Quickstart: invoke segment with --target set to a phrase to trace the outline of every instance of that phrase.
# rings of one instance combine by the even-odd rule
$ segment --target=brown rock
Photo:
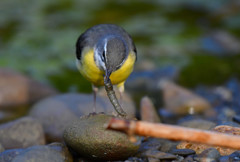
[[[179,149],[191,149],[195,150],[197,154],[199,154],[203,152],[205,150],[209,148],[216,148],[222,156],[228,155],[236,151],[237,150],[223,147],[215,146],[215,147],[203,144],[199,144],[188,142],[182,142],[177,145],[178,150]],[[229,126],[225,125],[219,125],[221,126],[216,126],[213,130],[218,132],[231,134],[236,135],[240,135],[240,128],[236,127]]]
[[[0,68],[0,108],[3,107],[13,107],[15,106],[28,104],[36,101],[42,98],[56,93],[57,92],[53,89],[49,87],[31,79],[21,74],[9,69],[4,69]]]
[[[163,93],[163,101],[164,99],[165,108],[172,113],[177,114],[175,115],[195,114],[201,113],[211,108],[210,104],[204,99],[203,98],[184,88],[179,86],[172,82],[165,80],[161,80],[159,83],[159,85]]]
[[[149,97],[146,96],[142,98],[141,101],[140,106],[140,110],[141,120],[150,122],[154,122],[156,123],[160,122],[160,119],[156,110],[156,109],[153,104]]]

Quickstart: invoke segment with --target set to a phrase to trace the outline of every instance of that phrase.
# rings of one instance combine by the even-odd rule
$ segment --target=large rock
[[[71,162],[74,160],[73,159],[70,153],[67,148],[67,147],[60,143],[56,143],[48,145],[35,146],[29,147],[25,149],[13,149],[5,151],[1,153],[0,154],[0,161],[3,162]]]
[[[75,121],[65,130],[64,135],[64,140],[69,147],[82,156],[96,160],[122,160],[136,153],[139,147],[139,143],[135,143],[131,142],[126,134],[122,133],[116,131],[106,130],[105,126],[110,120],[112,116],[110,116],[103,114],[96,114],[94,115],[86,116],[79,119]]]
[[[164,107],[169,111],[174,114],[178,115],[195,114],[202,113],[207,110],[211,108],[210,104],[203,98],[184,88],[179,86],[172,82],[167,80],[161,80],[159,83],[159,87],[160,87],[163,93]]]
[[[55,90],[32,79],[28,78],[28,77],[9,69],[4,69],[0,68],[0,108],[5,107],[13,107],[27,104],[32,103],[40,99],[50,95],[56,94]]]
[[[28,117],[24,117],[24,118],[19,119],[11,122],[0,125],[0,142],[6,150],[7,149],[20,148],[24,148],[35,145],[40,145],[45,144],[45,139],[43,129],[41,124],[37,121],[33,119]]]
[[[86,115],[93,112],[93,96],[86,94],[73,94],[65,94],[53,96],[43,100],[34,105],[31,110],[29,114],[32,117],[39,120],[42,124],[48,141],[54,142],[55,141],[62,141],[62,135],[65,128],[74,120],[81,116]],[[116,112],[115,111],[112,105],[107,97],[97,96],[96,108],[97,112],[104,112],[108,114],[112,114]],[[134,105],[130,99],[124,100],[125,110],[130,118],[135,117],[135,109]]]

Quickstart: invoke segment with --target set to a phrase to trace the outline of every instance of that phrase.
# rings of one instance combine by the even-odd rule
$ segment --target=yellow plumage
[[[79,70],[82,75],[94,85],[97,86],[103,86],[104,84],[104,76],[105,72],[99,69],[94,61],[94,51],[93,49],[85,48],[82,53],[82,58],[81,63],[77,62],[77,65]],[[118,85],[118,87],[120,87],[124,88],[123,85],[125,81],[133,70],[134,65],[136,58],[135,54],[132,52],[130,52],[127,58],[120,68],[112,73],[110,76],[110,79],[113,85]]]

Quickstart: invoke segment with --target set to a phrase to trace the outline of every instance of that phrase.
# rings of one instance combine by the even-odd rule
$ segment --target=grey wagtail
[[[124,84],[126,80],[130,74],[133,70],[134,64],[136,60],[137,56],[136,48],[132,39],[130,35],[122,28],[116,25],[110,24],[101,24],[92,27],[85,31],[78,39],[76,44],[76,48],[77,66],[80,72],[87,80],[91,82],[93,86],[94,96],[94,112],[96,112],[96,99],[97,87],[101,86],[105,86],[106,91],[109,98],[114,107],[118,114],[122,116],[126,116],[126,114],[121,107],[117,99],[114,91],[112,85],[117,85],[121,95],[124,91]]]

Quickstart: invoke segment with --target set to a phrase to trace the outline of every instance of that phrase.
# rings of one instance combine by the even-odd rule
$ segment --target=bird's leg
[[[119,115],[123,117],[126,117],[127,114],[126,113],[122,108],[118,101],[114,91],[113,88],[111,81],[108,77],[105,76],[104,79],[105,89],[109,98],[111,102],[114,107],[114,108]]]
[[[98,88],[96,86],[92,85],[93,93],[94,104],[93,109],[93,113],[96,113],[96,98],[98,90]]]

